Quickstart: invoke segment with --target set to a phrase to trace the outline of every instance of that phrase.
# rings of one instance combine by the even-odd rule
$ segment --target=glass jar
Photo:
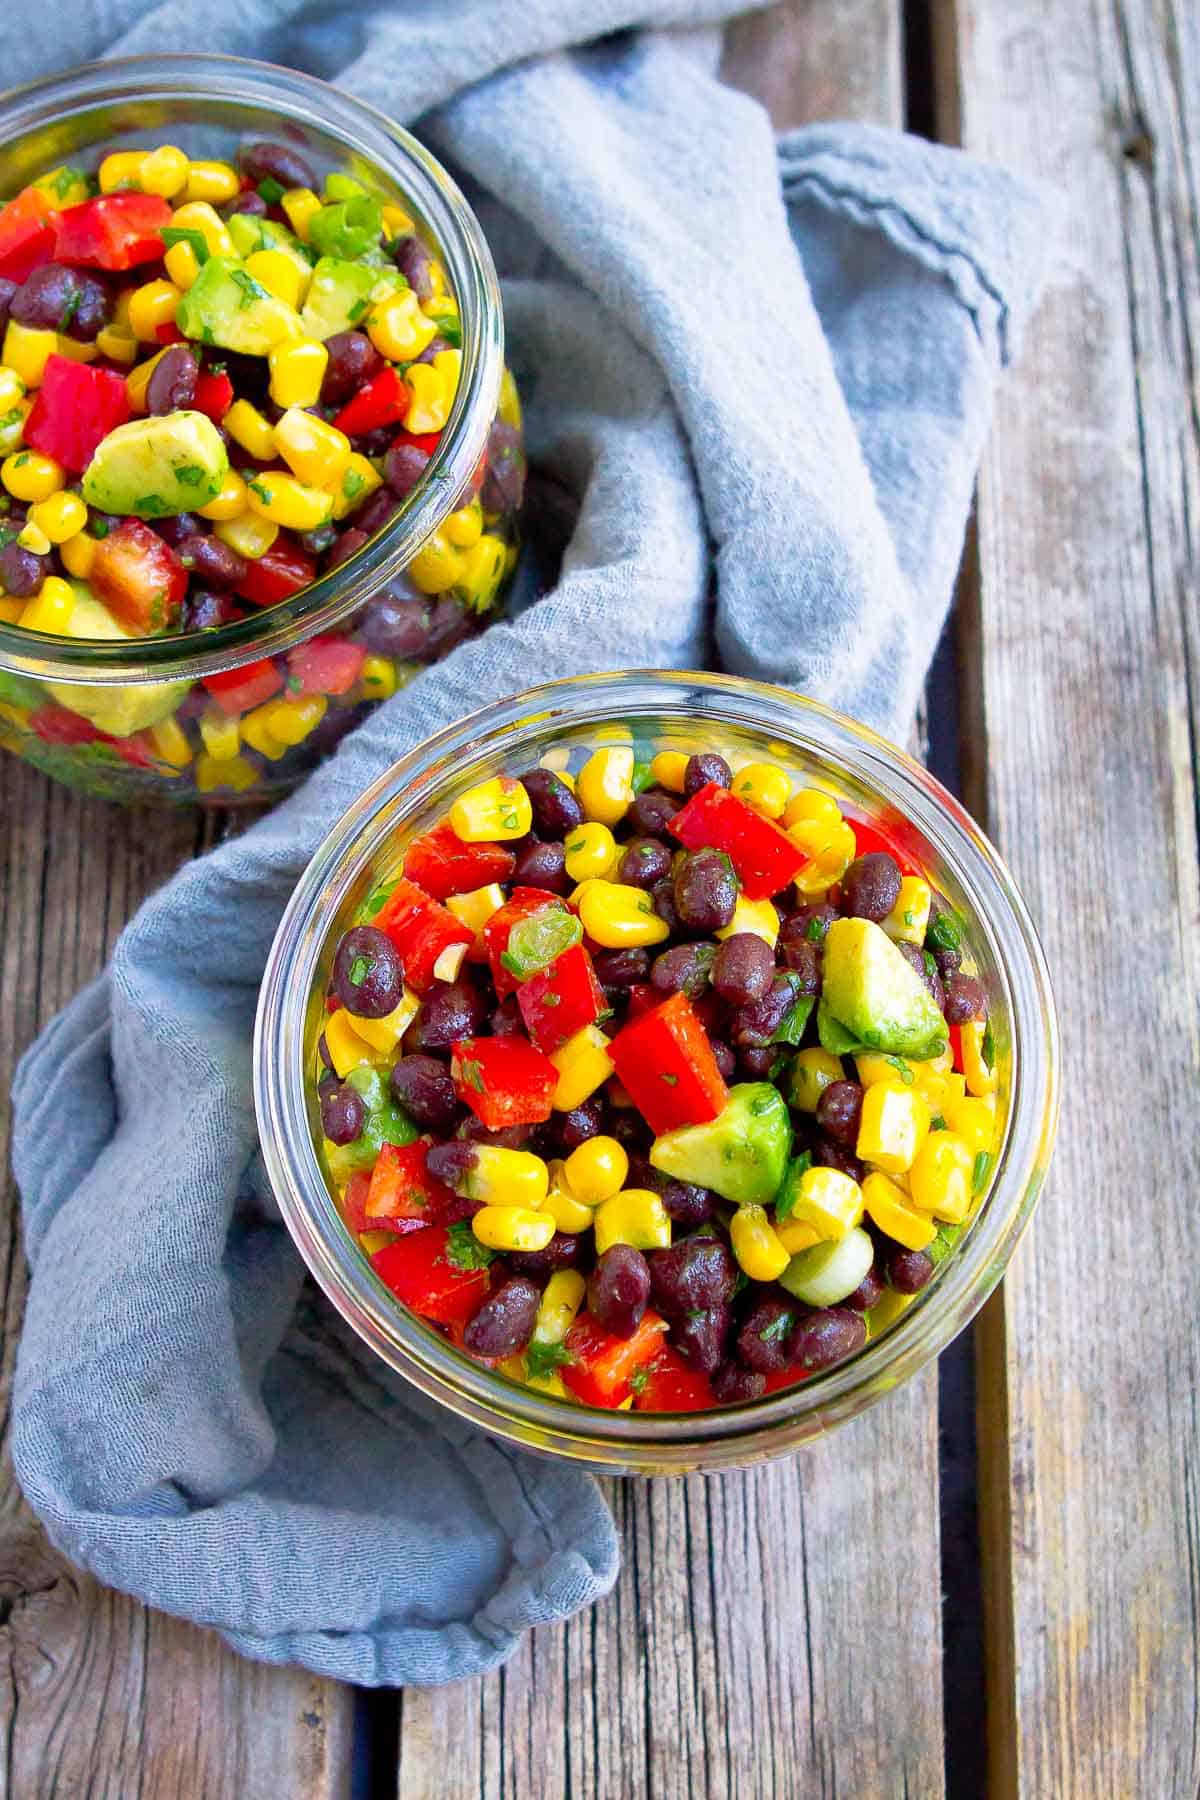
[[[60,164],[94,166],[108,152],[175,143],[192,158],[230,159],[240,141],[270,140],[297,149],[322,175],[334,169],[358,178],[407,213],[439,263],[460,312],[461,367],[455,400],[422,476],[360,550],[284,601],[231,622],[175,635],[99,641],[28,631],[0,609],[0,744],[75,786],[118,799],[220,803],[263,800],[292,787],[370,708],[483,624],[502,598],[517,556],[517,516],[523,472],[519,402],[504,364],[502,304],[493,262],[475,217],[446,171],[410,133],[333,87],[283,68],[223,57],[162,56],[97,63],[10,93],[0,107],[5,192],[10,195]],[[263,710],[278,700],[286,703],[277,718]]]
[[[364,1341],[418,1388],[484,1430],[522,1446],[615,1473],[666,1474],[741,1465],[787,1452],[856,1414],[925,1365],[970,1321],[999,1280],[1029,1218],[1045,1174],[1056,1125],[1059,1054],[1057,1022],[1044,959],[1025,907],[1004,864],[959,804],[907,754],[851,720],[781,690],[716,675],[636,673],[578,677],[507,699],[442,732],[395,765],[360,798],[326,839],[298,884],[275,938],[261,989],[254,1057],[255,1096],[265,1165],[286,1221],[317,1282]],[[722,751],[737,760],[769,758],[866,814],[900,820],[907,849],[968,923],[967,938],[991,1001],[1002,1130],[989,1187],[970,1224],[928,1285],[889,1329],[848,1360],[794,1387],[745,1404],[679,1415],[599,1410],[552,1398],[477,1363],[402,1307],[380,1282],[344,1223],[319,1161],[320,1122],[309,1076],[334,947],[366,893],[401,859],[406,841],[430,827],[466,789],[496,773],[518,773],[548,758],[551,766],[576,768],[599,739],[624,732],[641,758],[661,749]]]

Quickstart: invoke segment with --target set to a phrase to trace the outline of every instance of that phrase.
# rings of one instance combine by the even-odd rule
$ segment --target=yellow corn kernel
[[[132,290],[127,287],[122,287],[117,293],[112,310],[111,323],[119,329],[129,333],[128,309],[129,305],[129,296]]]
[[[279,525],[254,511],[247,510],[236,516],[218,520],[213,533],[241,556],[255,560],[266,554],[278,537]],[[203,508],[204,516],[213,517],[210,508]]]
[[[267,292],[297,310],[302,306],[312,275],[306,275],[291,256],[275,249],[262,249],[251,254],[245,261],[246,270]]]
[[[802,1174],[788,1220],[812,1226],[822,1240],[838,1240],[860,1222],[863,1210],[863,1194],[858,1184],[842,1171],[822,1166],[811,1166]]]
[[[100,353],[109,360],[128,366],[135,362],[138,352],[138,342],[132,334],[113,325],[107,325],[98,333],[95,342]]]
[[[58,463],[34,450],[20,450],[6,458],[0,468],[0,480],[14,498],[28,503],[45,500],[65,486],[66,473]]]
[[[244,479],[231,468],[226,475],[219,493],[210,501],[198,510],[201,516],[209,520],[226,522],[240,517],[248,512],[248,491]]]
[[[249,503],[251,510],[280,527],[298,531],[309,531],[326,522],[332,514],[332,497],[321,489],[302,483],[292,475],[272,470],[255,476],[248,484]]]
[[[742,934],[756,935],[773,948],[779,936],[780,924],[779,916],[771,899],[751,900],[739,891],[736,899],[734,913],[728,925],[716,931],[714,935],[720,940]]]
[[[886,1285],[880,1298],[864,1317],[868,1332],[868,1340],[874,1342],[910,1307],[916,1296],[902,1294]]]
[[[814,788],[803,788],[793,796],[783,811],[781,822],[786,830],[802,822],[819,822],[829,826],[840,822],[842,815],[836,800],[825,792]]]
[[[575,1148],[565,1160],[564,1169],[568,1186],[572,1194],[585,1205],[596,1207],[620,1190],[628,1173],[629,1159],[624,1146],[615,1138],[601,1134],[586,1140]]]
[[[292,229],[303,242],[309,242],[311,218],[321,207],[322,201],[309,187],[287,190],[281,198],[280,204]]]
[[[19,624],[26,609],[26,601],[6,596],[0,594],[0,624]],[[9,707],[4,703],[0,703],[0,720],[7,720],[11,723],[22,724],[24,715],[17,712],[15,708]]]
[[[89,578],[95,561],[97,545],[95,539],[84,530],[59,545],[59,552],[61,560],[69,575],[85,581]]]
[[[171,221],[171,228],[198,231],[204,239],[210,254],[214,256],[231,257],[236,256],[236,249],[231,235],[225,222],[211,204],[201,201],[192,201],[175,209]]]
[[[343,1079],[356,1067],[374,1064],[377,1059],[375,1050],[355,1029],[352,1017],[345,1008],[340,1008],[326,1018],[323,1028],[326,1048],[336,1073]]]
[[[452,545],[441,530],[433,533],[407,567],[406,573],[421,592],[431,594],[439,593],[457,585],[467,571],[464,554]]]
[[[0,456],[17,451],[22,443],[24,427],[34,403],[28,398],[22,398],[0,418]]]
[[[141,285],[132,292],[129,303],[129,321],[135,337],[141,341],[151,343],[158,341],[158,327],[174,322],[179,302],[182,297],[181,290],[171,281],[157,279]]]
[[[506,366],[502,375],[498,415],[502,421],[518,431],[522,428],[522,412],[518,389],[510,370]]]
[[[686,769],[689,758],[685,752],[665,751],[655,755],[651,762],[650,769],[652,780],[655,784],[675,793],[683,794]]]
[[[477,1145],[476,1160],[463,1179],[462,1190],[466,1197],[490,1205],[519,1207],[536,1210],[541,1208],[546,1198],[550,1178],[547,1164],[542,1158],[530,1152],[489,1145]]]
[[[105,194],[125,189],[140,188],[141,167],[148,154],[143,150],[112,152],[101,160],[97,174],[100,191]]]
[[[588,883],[578,902],[579,914],[585,933],[605,949],[654,945],[669,937],[669,925],[655,910],[649,894],[641,888],[621,883],[599,880]]]
[[[613,1065],[608,1052],[610,1040],[594,1025],[589,1025],[570,1039],[549,1058],[558,1072],[559,1078],[552,1100],[553,1110],[570,1111],[580,1105],[613,1075]]]
[[[401,1000],[390,1014],[374,1019],[347,1014],[353,1030],[368,1044],[387,1058],[393,1054],[399,1041],[417,1016],[421,1003],[418,996],[405,986]]]
[[[562,1162],[557,1159],[550,1164],[550,1181],[543,1208],[554,1218],[556,1229],[571,1235],[577,1235],[591,1228],[593,1223],[593,1210],[571,1192],[564,1175]]]
[[[802,819],[788,829],[788,834],[810,859],[794,880],[797,893],[803,898],[821,894],[841,878],[856,854],[857,848],[852,827],[839,817],[835,822],[829,822],[819,819]]]
[[[972,1096],[981,1097],[994,1093],[998,1086],[999,1076],[997,1066],[985,1056],[984,1043],[988,1033],[987,1020],[972,1019],[961,1027],[961,1048],[963,1068],[967,1089]]]
[[[845,1078],[841,1059],[816,1046],[799,1051],[793,1060],[789,1071],[790,1087],[788,1098],[791,1106],[798,1110],[815,1113],[822,1093],[831,1083]]]
[[[594,1213],[594,1233],[597,1253],[602,1254],[615,1243],[624,1243],[641,1250],[670,1247],[671,1239],[671,1221],[659,1193],[643,1189],[625,1189],[605,1201]]]
[[[973,1157],[982,1152],[991,1152],[995,1146],[998,1116],[997,1100],[994,1093],[986,1096],[966,1096],[944,1103],[943,1116],[950,1129],[966,1141]]]
[[[244,792],[253,787],[260,779],[258,767],[240,755],[227,761],[218,761],[203,753],[195,759],[194,779],[197,792],[204,794],[220,791],[238,793]]]
[[[560,1270],[553,1273],[544,1290],[537,1314],[533,1334],[533,1341],[549,1344],[560,1343],[564,1340],[582,1305],[586,1289],[585,1278],[576,1270]]]
[[[83,203],[91,197],[87,178],[77,170],[64,164],[44,174],[31,184],[35,187],[53,196],[57,211]]]
[[[547,1212],[509,1205],[486,1205],[471,1219],[472,1230],[478,1241],[495,1250],[503,1252],[530,1252],[544,1249],[555,1233],[554,1218]]]
[[[732,1250],[738,1265],[751,1280],[767,1282],[775,1280],[789,1264],[790,1254],[778,1236],[762,1205],[740,1205],[733,1214],[729,1227]]]
[[[47,577],[36,596],[26,604],[21,617],[22,628],[54,635],[66,635],[77,597],[68,582],[57,577]]]
[[[218,161],[189,161],[186,186],[184,193],[187,202],[206,202],[216,206],[234,199],[240,190],[240,181],[236,170],[229,164]]]
[[[285,746],[293,746],[302,743],[320,723],[326,713],[328,702],[325,695],[316,694],[277,699],[267,703],[266,724],[274,738]]]
[[[39,556],[48,555],[52,547],[48,536],[38,525],[27,519],[25,524],[18,534],[16,541],[20,547]]]
[[[633,798],[634,752],[627,746],[598,748],[586,761],[578,773],[576,792],[587,819],[612,827],[623,818]]]
[[[868,1215],[879,1229],[907,1249],[914,1251],[924,1250],[937,1234],[935,1225],[929,1215],[916,1210],[901,1189],[883,1173],[876,1171],[866,1175],[862,1190],[863,1204]]]
[[[135,413],[144,414],[148,411],[147,392],[150,379],[156,366],[167,352],[165,347],[152,356],[138,363],[131,370],[125,381],[127,396],[130,407]]]
[[[441,299],[446,294],[446,274],[443,266],[437,258],[433,258],[430,262],[427,272],[432,291],[431,299]]]
[[[790,1257],[796,1255],[822,1241],[821,1234],[815,1227],[805,1221],[789,1218],[782,1222],[776,1222],[774,1229],[778,1239]]]
[[[14,370],[0,365],[0,413],[6,413],[18,405],[25,395],[24,384]]]
[[[143,192],[171,200],[183,192],[188,182],[189,161],[183,151],[172,145],[163,145],[143,156],[138,173],[138,182]]]
[[[492,606],[508,567],[508,549],[503,540],[490,532],[480,536],[472,546],[461,553],[463,561],[462,572],[454,585],[459,597],[477,612],[484,612]]]
[[[347,517],[365,502],[382,484],[382,478],[370,460],[359,452],[352,451],[340,478],[333,486],[333,516],[336,521]]]
[[[429,300],[422,302],[422,309],[443,335],[452,338],[456,332],[461,338],[461,313],[457,302],[449,293],[442,295],[432,295]]]
[[[930,914],[932,895],[929,885],[918,877],[904,876],[901,881],[898,897],[892,911],[882,921],[882,928],[893,941],[923,945]]]
[[[445,428],[456,393],[461,366],[461,351],[451,349],[437,353],[432,363],[414,363],[406,370],[405,379],[412,396],[409,411],[405,420],[406,429],[414,433],[436,432]]]
[[[349,438],[334,426],[299,407],[293,406],[284,413],[274,426],[274,436],[276,449],[299,480],[314,487],[334,487],[340,480],[348,465],[352,452]]]
[[[746,804],[770,820],[777,820],[784,814],[791,796],[791,781],[786,772],[775,764],[762,762],[748,764],[738,770],[734,778],[731,791]]]
[[[27,390],[40,386],[48,359],[58,349],[58,337],[54,331],[27,327],[10,318],[7,324],[0,359],[20,380]]]
[[[469,548],[479,540],[482,530],[482,511],[477,498],[468,505],[451,514],[444,520],[442,528],[450,542],[457,548]]]
[[[423,313],[416,293],[410,288],[387,295],[373,306],[366,321],[366,331],[376,350],[392,362],[412,362],[427,348],[437,334],[437,325]]]
[[[494,777],[468,790],[451,807],[448,820],[457,837],[467,843],[515,840],[527,835],[532,826],[532,806],[522,782],[506,777]]]
[[[444,904],[460,922],[475,933],[476,947],[482,947],[482,933],[484,925],[505,903],[505,892],[499,883],[492,883],[476,889],[449,896]]]
[[[185,240],[174,243],[166,250],[163,260],[167,275],[177,288],[186,292],[194,283],[198,277],[201,265],[193,245]]]
[[[209,706],[198,721],[200,735],[206,752],[217,762],[229,760],[238,754],[241,741],[241,730],[238,719],[228,715],[216,707]]]
[[[858,1080],[864,1088],[883,1082],[895,1084],[898,1079],[906,1086],[915,1084],[917,1066],[901,1056],[877,1052],[864,1052],[855,1056],[855,1067]]]
[[[396,664],[388,657],[373,653],[364,659],[359,678],[366,699],[381,701],[390,698],[397,690],[399,682]]]
[[[415,228],[415,223],[409,214],[398,205],[390,204],[382,206],[382,218],[384,230],[389,239],[412,233]]]
[[[231,437],[257,461],[271,461],[276,453],[273,427],[252,403],[244,399],[236,399],[222,418],[222,425]]]
[[[150,728],[149,735],[156,755],[164,762],[175,768],[185,768],[193,759],[193,750],[186,734],[173,715]]]
[[[78,494],[61,490],[45,500],[35,503],[29,510],[28,521],[38,527],[53,544],[61,545],[82,530],[87,523],[88,513],[86,505]]]
[[[973,1193],[974,1155],[964,1139],[952,1131],[939,1131],[928,1134],[909,1172],[909,1185],[913,1205],[946,1223],[959,1224],[965,1220],[971,1207]]]
[[[930,1117],[927,1105],[914,1086],[908,1087],[897,1081],[875,1083],[864,1090],[856,1153],[860,1159],[890,1175],[902,1174],[910,1168],[929,1129]]]
[[[286,746],[275,737],[268,722],[268,703],[245,714],[240,718],[241,737],[246,745],[270,761],[279,761],[286,752]]]
[[[96,361],[101,354],[95,343],[85,343],[59,333],[56,338],[56,354],[78,363],[84,364]]]

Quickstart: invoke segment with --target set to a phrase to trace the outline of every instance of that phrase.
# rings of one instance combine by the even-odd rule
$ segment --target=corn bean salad
[[[613,741],[546,755],[541,766],[489,779],[461,794],[446,816],[381,859],[374,885],[334,944],[311,1063],[320,1157],[346,1225],[394,1298],[467,1352],[519,1383],[590,1406],[680,1413],[754,1399],[844,1361],[896,1321],[933,1277],[987,1193],[1000,1133],[1000,1072],[985,989],[970,950],[972,928],[923,873],[904,821],[866,817],[776,765]]]
[[[95,171],[58,167],[26,187],[0,209],[0,625],[104,644],[207,632],[288,602],[359,552],[422,483],[458,393],[463,324],[442,263],[403,208],[337,168],[320,177],[289,144],[244,143],[231,162],[192,160],[176,145],[108,153]],[[506,374],[500,409],[467,492],[447,498],[446,515],[397,582],[378,594],[348,625],[202,679],[111,685],[40,681],[0,670],[0,740],[58,775],[104,792],[106,770],[225,799],[286,787],[364,713],[487,620],[514,566],[524,467],[517,392]]]

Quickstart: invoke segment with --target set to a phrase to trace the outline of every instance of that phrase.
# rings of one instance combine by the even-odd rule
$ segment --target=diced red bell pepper
[[[952,1066],[954,1071],[960,1073],[964,1072],[964,1065],[962,1043],[962,1029],[959,1025],[950,1024],[947,1028],[947,1037],[953,1060]]]
[[[48,357],[41,385],[23,429],[23,442],[75,474],[84,472],[102,439],[131,417],[125,379],[113,370],[82,364],[56,353]]]
[[[916,858],[920,853],[918,844],[907,845],[902,834],[906,828],[912,831],[905,821],[897,820],[895,824],[881,820],[863,821],[851,815],[846,815],[847,821],[852,827],[856,842],[856,853],[859,857],[880,852],[888,853],[897,863],[902,875],[921,875],[921,865]]]
[[[458,946],[469,948],[473,940],[473,933],[440,903],[410,880],[401,877],[374,921],[375,926],[390,937],[401,957],[405,982],[418,994],[427,993],[437,980],[454,978],[437,972],[438,960]]]
[[[441,435],[440,431],[425,433],[415,433],[402,429],[393,440],[393,447],[404,445],[416,447],[431,458],[439,443]]]
[[[459,1100],[469,1106],[488,1130],[502,1130],[513,1125],[541,1123],[548,1119],[559,1075],[549,1058],[521,1036],[511,1036],[463,1039],[453,1046],[451,1073]]]
[[[288,652],[289,684],[293,691],[310,694],[340,695],[349,691],[358,680],[367,653],[363,646],[341,637],[316,636]]]
[[[351,1175],[341,1199],[341,1210],[350,1229],[356,1233],[377,1229],[378,1222],[369,1217],[366,1210],[372,1177],[370,1171],[360,1170]]]
[[[607,999],[595,974],[591,956],[582,944],[576,944],[560,954],[549,964],[524,980],[518,990],[518,1004],[529,1036],[538,1049],[550,1056],[579,1031],[600,1018],[607,1008]]]
[[[175,323],[171,321],[155,326],[155,335],[157,342],[161,345],[166,346],[187,341]]]
[[[27,721],[30,729],[46,743],[69,746],[87,743],[112,741],[87,719],[53,702],[48,702],[31,713]]]
[[[520,921],[549,907],[562,908],[564,903],[561,897],[549,891],[529,886],[516,886],[506,902],[484,925],[483,935],[497,996],[501,998],[517,990],[521,979],[506,968],[502,960],[512,928]]]
[[[111,271],[123,271],[160,258],[163,253],[162,230],[171,223],[171,208],[163,198],[138,192],[120,192],[93,198],[55,215],[54,259],[71,266],[95,267]]]
[[[582,1313],[566,1334],[565,1346],[571,1360],[563,1364],[560,1371],[564,1385],[583,1403],[609,1409],[616,1409],[632,1392],[631,1378],[637,1370],[649,1364],[661,1348],[661,1337],[667,1328],[666,1320],[648,1309],[631,1337],[620,1338],[607,1331],[587,1312]]]
[[[656,1135],[684,1126],[706,1122],[718,1116],[727,1102],[728,1092],[709,1041],[686,995],[678,991],[657,1007],[624,1026],[612,1042],[608,1050],[618,1077]]]
[[[402,422],[410,408],[412,393],[395,368],[389,365],[357,391],[333,420],[334,425],[348,436],[355,437]]]
[[[384,1143],[371,1175],[365,1210],[371,1228],[397,1220],[419,1219],[426,1223],[438,1222],[456,1197],[452,1190],[429,1173],[427,1166],[428,1141],[420,1139],[403,1146]]]
[[[514,853],[501,844],[488,842],[468,843],[459,838],[448,820],[443,820],[429,831],[411,842],[405,855],[404,870],[407,876],[439,900],[495,883],[507,883],[516,864]]]
[[[634,1383],[634,1410],[677,1413],[709,1410],[717,1404],[708,1376],[690,1366],[672,1345],[664,1342],[649,1364],[643,1367]]]
[[[783,830],[754,811],[726,789],[711,782],[699,790],[669,822],[670,831],[687,849],[713,848],[728,855],[747,898],[762,899],[781,891],[799,872],[807,859],[803,850]]]
[[[94,591],[102,599],[122,625],[135,635],[149,635],[173,623],[187,588],[188,574],[173,550],[142,520],[127,517],[98,542],[87,580]]]
[[[770,1394],[797,1385],[806,1378],[806,1373],[794,1367],[790,1367],[768,1373],[765,1378],[764,1394]]]
[[[42,189],[30,186],[18,193],[0,212],[0,277],[20,284],[35,270],[53,259],[55,242],[54,217],[50,196]]]
[[[205,372],[198,376],[193,401],[193,408],[204,413],[215,423],[219,423],[233,403],[234,391],[231,379],[224,373]]]
[[[113,748],[116,755],[128,764],[136,768],[162,771],[162,760],[156,754],[152,744],[145,733],[136,733],[126,738],[113,739]]]
[[[236,591],[257,606],[264,607],[272,606],[307,587],[316,579],[316,562],[282,533],[261,557],[245,559],[245,571],[236,585]],[[340,644],[344,640],[329,640]]]
[[[395,1296],[424,1319],[449,1324],[465,1324],[477,1310],[489,1291],[488,1268],[459,1268],[451,1253],[452,1240],[446,1227],[432,1225],[409,1233],[371,1255],[373,1269]]]
[[[230,716],[237,716],[254,708],[277,694],[284,685],[283,672],[274,661],[268,658],[256,660],[229,671],[219,672],[203,678],[203,684],[219,707]]]

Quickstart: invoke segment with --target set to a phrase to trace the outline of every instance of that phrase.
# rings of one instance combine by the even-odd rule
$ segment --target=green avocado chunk
[[[51,682],[44,684],[57,703],[85,718],[112,737],[124,738],[161,722],[175,710],[192,685],[187,682],[106,685]],[[130,636],[84,582],[71,581],[76,600],[68,623],[67,636],[78,639],[127,640]]]
[[[373,300],[390,291],[395,291],[406,285],[397,270],[388,271],[328,256],[317,261],[301,315],[301,323],[306,334],[323,341],[330,336],[362,326]]]
[[[859,918],[843,918],[830,924],[824,943],[822,1010],[867,1048],[901,1055],[926,1049],[934,1039],[945,1036],[945,1020],[919,976],[877,923]]]
[[[303,334],[299,315],[295,309],[263,288],[239,258],[212,256],[205,262],[191,288],[182,296],[175,320],[182,335],[206,345],[219,346],[236,353],[265,356],[282,340]]]
[[[224,444],[213,421],[200,411],[182,410],[159,416],[135,419],[115,428],[100,441],[82,480],[83,499],[101,511],[149,519],[175,515],[204,506],[220,492],[230,466]]]
[[[707,1123],[683,1127],[657,1137],[650,1150],[650,1164],[676,1180],[707,1187],[736,1204],[767,1204],[774,1196],[785,1174],[791,1143],[791,1130],[787,1109],[777,1089],[767,1081],[736,1084],[729,1091],[728,1102],[717,1118]]]
[[[278,222],[244,213],[237,213],[228,218],[227,225],[239,257],[246,258],[260,250],[275,250],[281,252],[306,277],[312,273],[313,259],[293,232]]]

